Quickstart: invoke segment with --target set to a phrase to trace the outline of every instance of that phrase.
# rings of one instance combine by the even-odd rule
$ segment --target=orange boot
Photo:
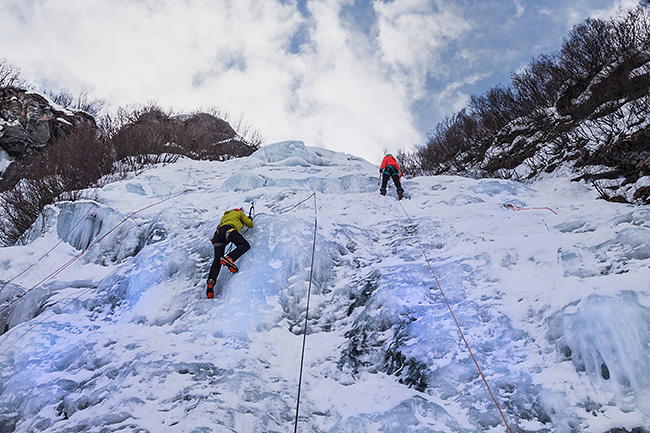
[[[234,261],[227,256],[223,256],[220,261],[221,265],[226,266],[230,272],[234,273],[238,272],[238,268],[235,264]]]

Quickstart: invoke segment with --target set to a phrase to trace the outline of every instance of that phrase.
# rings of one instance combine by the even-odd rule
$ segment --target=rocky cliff
[[[65,134],[69,134],[81,125],[96,127],[95,119],[88,114],[79,111],[73,112],[62,107],[58,107],[42,95],[17,88],[8,87],[0,89],[0,147],[12,158],[20,159],[30,154],[35,150],[43,148],[57,138]]]

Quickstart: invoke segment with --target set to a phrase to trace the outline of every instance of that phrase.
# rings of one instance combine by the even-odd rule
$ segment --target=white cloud
[[[440,52],[454,40],[470,30],[470,26],[453,3],[440,1],[432,2],[424,0],[406,0],[384,3],[375,1],[374,6],[378,16],[378,41],[383,54],[383,60],[394,66],[395,70],[407,74],[410,79],[423,80],[428,73],[435,73],[436,64],[440,59]]]
[[[0,5],[0,56],[9,58],[22,68],[25,80],[52,90],[67,88],[105,99],[114,106],[155,101],[162,106],[188,111],[215,106],[237,118],[241,116],[269,140],[300,139],[311,145],[355,153],[377,163],[383,148],[393,151],[424,141],[425,131],[417,130],[415,124],[434,126],[449,108],[457,109],[468,96],[468,87],[479,85],[473,78],[508,73],[498,61],[522,64],[538,53],[523,52],[499,45],[522,36],[497,33],[521,30],[515,24],[482,34],[499,37],[494,42],[475,36],[502,18],[475,14],[494,9],[491,0],[471,5],[439,0],[414,0],[355,2],[348,0],[307,0],[308,17],[302,15],[295,0],[1,0]],[[365,8],[377,22],[366,21],[367,27],[354,28],[354,21],[340,16],[342,8]],[[518,17],[530,17],[536,3],[526,0],[513,0]],[[550,15],[538,19],[566,19],[564,4],[545,6]],[[532,40],[548,40],[552,35],[526,34],[529,48]],[[570,19],[578,23],[589,9],[583,5]],[[634,0],[613,0],[614,5],[629,4]],[[417,105],[428,107],[428,113],[414,111]]]
[[[446,112],[451,113],[455,113],[466,107],[471,96],[462,90],[467,86],[474,84],[487,77],[489,75],[477,73],[472,75],[466,76],[461,80],[449,83],[435,95],[436,102],[439,106],[443,106],[447,108]]]
[[[409,106],[410,102],[402,87],[393,81],[367,44],[367,39],[343,26],[338,14],[337,1],[326,0],[319,2],[311,2],[310,7],[313,18],[310,36],[309,55],[300,59],[306,64],[300,76],[300,85],[295,92],[297,102],[294,129],[304,136],[313,135],[318,142],[325,143],[331,149],[360,154],[377,163],[381,157],[381,149],[386,148],[395,150],[408,147],[418,140],[419,134],[413,125]]]
[[[15,40],[12,35],[21,34],[21,44],[12,44],[6,54],[21,66],[27,79],[45,86],[69,87],[74,91],[84,91],[118,105],[156,101],[162,106],[185,110],[216,106],[236,117],[241,115],[271,141],[291,138],[304,140],[309,144],[357,153],[372,160],[379,159],[377,148],[391,146],[405,135],[410,143],[417,140],[418,134],[411,122],[407,97],[381,71],[364,41],[340,25],[338,0],[309,1],[312,18],[302,17],[295,4],[264,0],[192,0],[180,1],[71,0],[64,2],[48,0],[25,4],[20,0],[6,0],[0,7],[0,15],[12,10],[21,10],[24,20],[12,20],[0,30],[0,41]],[[292,38],[301,25],[310,31],[299,54],[287,52]]]
[[[565,14],[562,15],[566,23],[566,28],[571,28],[576,24],[582,22],[585,18],[608,19],[617,13],[622,8],[629,8],[639,4],[639,0],[615,0],[603,5],[601,1],[595,5],[590,2],[586,1],[579,4],[575,4],[568,8]]]
[[[515,18],[519,18],[522,17],[526,10],[525,6],[522,4],[520,0],[514,0],[514,3],[516,10]]]

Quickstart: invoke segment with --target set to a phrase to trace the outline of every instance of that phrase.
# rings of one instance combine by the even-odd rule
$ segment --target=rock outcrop
[[[71,133],[80,125],[96,127],[95,118],[81,111],[73,112],[61,107],[57,107],[40,94],[32,93],[24,89],[7,87],[0,89],[0,147],[6,151],[13,158],[20,159],[36,150],[44,147],[62,135]]]

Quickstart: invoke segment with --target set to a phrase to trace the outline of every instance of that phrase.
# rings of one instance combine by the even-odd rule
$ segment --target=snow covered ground
[[[97,191],[99,202],[81,201],[53,205],[35,226],[29,243],[0,250],[0,403],[0,432],[286,432],[294,429],[302,343],[315,223],[316,242],[298,428],[302,432],[505,432],[507,428],[473,362],[443,298],[443,292],[512,432],[601,432],[650,426],[650,208],[606,203],[580,185],[552,177],[528,186],[510,181],[437,176],[403,180],[408,197],[398,203],[393,188],[385,198],[378,194],[377,167],[356,157],[305,146],[297,141],[266,146],[250,157],[225,162],[183,161],[144,172],[129,180],[111,183]],[[222,294],[209,301],[205,296],[205,279],[214,254],[209,240],[223,211],[236,207],[247,209],[255,202],[255,227],[243,233],[253,247],[238,262],[240,273],[221,272],[217,285]],[[420,247],[420,242],[436,275],[434,279]]]

